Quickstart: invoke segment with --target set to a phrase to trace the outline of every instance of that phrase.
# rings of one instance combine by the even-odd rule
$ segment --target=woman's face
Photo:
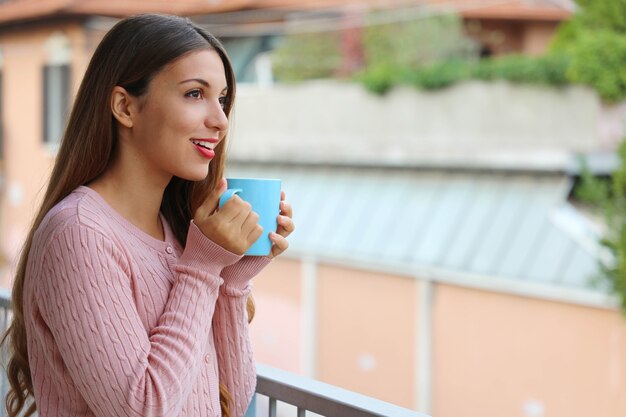
[[[213,50],[200,50],[185,55],[169,64],[152,78],[145,95],[139,98],[136,112],[133,116],[130,142],[138,163],[142,164],[150,175],[162,176],[167,182],[173,175],[191,181],[198,181],[207,177],[209,163],[215,155],[214,149],[223,138],[228,127],[228,121],[223,109],[223,105],[227,94],[227,85],[224,66],[217,52]]]

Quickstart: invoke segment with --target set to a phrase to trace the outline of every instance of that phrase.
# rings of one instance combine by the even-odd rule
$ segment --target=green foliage
[[[382,93],[397,83],[406,82],[412,70],[444,60],[453,59],[471,59],[477,55],[477,45],[463,35],[462,22],[459,17],[451,15],[437,16],[403,20],[402,10],[371,12],[362,33],[363,54],[367,71],[357,77],[373,91]],[[273,67],[276,78],[281,81],[295,81],[318,78],[328,78],[336,75],[342,64],[341,32],[316,32],[288,34],[273,54]],[[384,23],[391,21],[395,23]]]
[[[414,86],[427,90],[435,90],[447,87],[451,85],[471,77],[472,71],[477,65],[471,62],[456,60],[452,60],[435,64],[412,72],[411,77],[405,77]]]
[[[340,34],[336,32],[316,32],[314,33],[300,33],[288,35],[273,53],[272,64],[275,77],[280,81],[292,82],[302,80],[332,77],[341,65],[342,61],[340,43]]]
[[[371,92],[381,95],[386,93],[395,85],[404,83],[403,81],[406,77],[405,72],[391,65],[378,65],[360,73],[355,76],[355,80],[360,82]]]
[[[578,0],[580,10],[571,21],[561,27],[551,47],[553,53],[565,54],[570,57],[571,63],[566,74],[568,80],[592,86],[607,102],[626,99],[626,0]],[[607,226],[600,242],[610,255],[610,259],[601,259],[600,264],[603,281],[607,282],[611,290],[620,299],[622,310],[626,316],[626,139],[617,150],[620,160],[619,168],[606,181],[594,177],[584,163],[582,165],[581,182],[576,191],[576,196],[591,205],[602,217]]]
[[[571,64],[566,73],[567,81],[587,85],[595,89],[605,101],[612,102],[626,99],[626,0],[577,0],[581,10],[568,22],[561,25],[551,45],[551,53],[568,55]]]
[[[507,56],[481,60],[477,60],[477,45],[465,36],[461,19],[454,15],[424,17],[402,20],[406,16],[398,15],[398,10],[371,13],[363,31],[364,68],[354,77],[369,90],[381,95],[396,85],[403,84],[429,90],[443,88],[468,79],[493,80],[507,80],[512,82],[557,86],[574,83],[591,86],[607,103],[626,99],[626,0],[577,0],[581,10],[569,21],[561,24],[551,45],[550,53],[544,57]],[[335,76],[342,64],[340,32],[289,35],[274,53],[274,71],[278,80],[294,81]]]
[[[412,85],[421,89],[432,90],[444,88],[468,79],[493,80],[506,80],[516,83],[526,83],[559,86],[569,83],[566,74],[570,59],[564,53],[541,57],[532,57],[512,55],[497,58],[477,60],[477,45],[464,35],[461,23],[457,16],[441,16],[412,22],[408,22],[403,25],[383,25],[373,26],[366,32],[365,41],[367,67],[355,77],[359,81],[369,90],[378,94],[385,93],[394,86],[399,84]]]
[[[401,16],[399,10],[394,11],[383,11],[370,14],[369,19],[369,24],[365,29],[363,35],[363,45],[366,64],[368,68],[385,67],[397,67],[407,69],[413,69],[432,64],[445,60],[462,58],[469,59],[477,56],[477,45],[464,35],[461,18],[453,14],[424,17],[418,19],[397,21]],[[392,20],[393,23],[379,23]]]
[[[578,35],[580,31],[578,20],[573,19],[568,21],[567,21],[560,24],[555,34],[550,43],[549,49],[549,53],[558,55],[567,54],[570,52],[572,46],[578,42]]]
[[[608,283],[611,290],[619,298],[623,312],[626,316],[626,139],[621,145],[618,151],[621,163],[619,167],[606,182],[593,176],[583,161],[581,175],[581,183],[575,191],[576,196],[589,204],[601,214],[606,222],[606,231],[600,242],[603,247],[607,248],[611,255],[611,259],[601,261],[600,266],[603,279]]]
[[[569,61],[566,57],[554,55],[555,56],[530,57],[515,55],[511,55],[500,58],[484,60],[477,65],[476,69],[473,73],[473,77],[485,80],[494,80],[498,79],[510,81],[516,83],[538,84],[558,86],[566,84],[567,80],[565,74]]]
[[[621,33],[626,33],[626,0],[577,0],[577,4],[581,8],[573,20],[580,21],[581,26],[593,30],[608,30]]]
[[[594,31],[586,30],[578,32],[577,43],[570,48],[571,65],[567,72],[567,77],[573,82],[589,85],[594,88],[603,99],[610,102],[626,99],[626,35],[606,30],[600,30]]]
[[[412,85],[420,89],[431,90],[444,88],[465,80],[476,79],[489,81],[498,80],[504,80],[519,83],[559,86],[568,83],[565,74],[570,59],[562,55],[556,55],[532,58],[528,57],[511,55],[502,58],[473,61],[453,60],[437,63],[430,66],[411,70],[390,66],[380,66],[365,71],[358,75],[357,79],[362,82],[367,89],[378,94],[383,94],[395,85],[401,84]]]

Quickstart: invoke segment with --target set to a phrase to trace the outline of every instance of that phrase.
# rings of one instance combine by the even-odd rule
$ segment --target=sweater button
[[[205,355],[204,359],[207,364],[210,363],[210,355],[206,354],[208,355]]]
[[[166,252],[169,254],[172,254],[174,252],[172,247],[171,246],[167,246],[166,248]]]

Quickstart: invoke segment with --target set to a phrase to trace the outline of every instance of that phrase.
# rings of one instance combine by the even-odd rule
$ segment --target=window
[[[272,84],[273,78],[271,64],[268,53],[275,48],[277,37],[267,35],[266,36],[248,37],[222,37],[221,41],[228,53],[232,63],[236,78],[238,83],[253,83],[265,85]]]
[[[43,134],[44,142],[51,144],[58,144],[62,136],[65,126],[69,110],[70,82],[70,69],[68,64],[55,64],[53,65],[46,65],[43,69],[43,80],[44,90],[43,99],[44,107],[43,115],[44,119],[43,124]]]

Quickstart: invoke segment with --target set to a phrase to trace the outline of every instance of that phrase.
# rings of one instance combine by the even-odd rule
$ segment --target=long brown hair
[[[6,405],[9,416],[16,417],[29,401],[30,403],[24,415],[31,416],[36,408],[27,351],[27,343],[23,309],[23,291],[27,261],[34,233],[49,210],[79,186],[90,182],[101,175],[115,156],[118,141],[116,121],[112,115],[108,98],[115,86],[123,86],[131,95],[140,96],[145,93],[152,78],[167,64],[189,52],[204,49],[216,50],[224,65],[228,91],[224,106],[225,113],[229,117],[235,97],[235,80],[233,70],[224,48],[216,38],[186,18],[153,14],[144,14],[121,20],[106,34],[94,52],[77,94],[42,203],[27,236],[19,261],[12,291],[13,320],[2,340],[3,345],[8,343],[11,356],[6,370],[11,387],[6,398]],[[223,176],[225,157],[225,139],[216,147],[216,155],[209,167],[208,175],[204,181],[193,182],[174,177],[165,189],[161,210],[181,244],[185,245],[189,224],[195,210]],[[220,401],[223,415],[228,417],[230,397],[224,385],[220,383]],[[252,299],[248,298],[249,319],[253,316]]]

